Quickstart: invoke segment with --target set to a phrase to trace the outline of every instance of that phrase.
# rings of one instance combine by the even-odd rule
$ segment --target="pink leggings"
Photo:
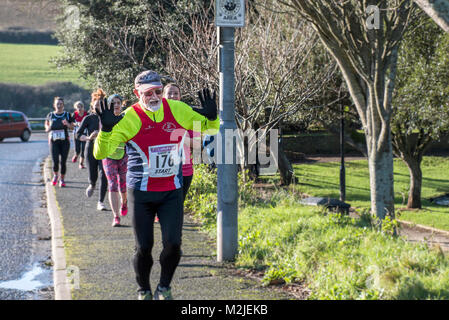
[[[117,192],[120,190],[121,194],[126,192],[126,183],[127,163],[128,157],[126,154],[121,160],[115,160],[107,158],[102,160],[103,166],[108,182],[108,190],[111,192]]]

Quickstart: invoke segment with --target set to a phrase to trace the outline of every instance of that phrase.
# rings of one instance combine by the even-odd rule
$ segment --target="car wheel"
[[[2,142],[4,138],[1,138],[0,136],[0,142]]]
[[[27,142],[30,138],[31,134],[29,130],[24,130],[21,136],[22,137],[20,137],[23,142]]]

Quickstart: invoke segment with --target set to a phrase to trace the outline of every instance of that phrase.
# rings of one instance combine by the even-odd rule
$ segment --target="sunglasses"
[[[162,89],[151,89],[153,90],[149,90],[143,93],[143,95],[147,97],[151,97],[153,94],[160,95],[164,92],[163,91]]]

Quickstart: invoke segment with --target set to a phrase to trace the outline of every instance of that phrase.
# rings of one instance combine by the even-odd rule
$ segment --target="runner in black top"
[[[102,161],[94,158],[93,153],[94,143],[100,129],[99,125],[100,123],[94,107],[91,104],[90,114],[82,120],[76,135],[76,138],[82,141],[87,141],[86,146],[86,156],[89,173],[89,177],[88,179],[89,185],[86,190],[86,196],[91,197],[95,188],[98,177],[98,173],[100,173],[100,189],[99,200],[97,206],[97,210],[106,210],[104,203],[103,204],[107,191],[108,184],[106,175],[103,168]],[[95,91],[97,92],[92,93],[92,99],[98,95],[102,95],[103,99],[105,96],[104,92]],[[84,134],[87,129],[87,135]]]
[[[78,101],[74,103],[75,113],[74,111],[73,115],[75,122],[75,126],[73,131],[75,147],[75,155],[73,156],[72,161],[74,164],[77,160],[79,155],[80,157],[79,168],[84,170],[85,148],[86,142],[84,141],[80,141],[80,140],[76,138],[76,134],[81,122],[88,114],[84,109],[84,105],[82,101]]]
[[[54,176],[52,181],[53,185],[57,184],[59,179],[59,187],[66,187],[64,179],[66,171],[66,163],[70,147],[68,129],[73,129],[74,120],[70,113],[64,110],[64,100],[60,97],[54,97],[54,107],[55,111],[48,114],[45,123],[45,131],[49,133],[50,154],[52,155]],[[61,175],[59,176],[59,164],[61,167]]]

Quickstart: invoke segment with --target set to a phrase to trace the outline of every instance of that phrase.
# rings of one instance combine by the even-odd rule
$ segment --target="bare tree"
[[[281,2],[295,9],[298,14],[310,21],[328,50],[336,60],[341,70],[361,120],[366,136],[370,177],[371,201],[371,209],[381,220],[388,214],[394,217],[393,155],[392,149],[390,123],[392,112],[391,100],[395,83],[398,48],[412,11],[412,1],[398,0],[365,0],[361,1],[349,0],[345,1],[333,0],[291,0]],[[369,13],[367,9],[374,9],[374,23],[367,25],[373,13]]]
[[[268,130],[278,126],[282,120],[296,113],[303,104],[316,98],[326,86],[336,70],[335,64],[326,60],[324,64],[314,63],[313,51],[319,40],[313,29],[294,15],[279,14],[276,9],[280,7],[275,2],[268,0],[256,11],[250,7],[247,16],[249,21],[245,27],[236,30],[235,43],[235,101],[237,126],[244,132],[250,130],[256,134],[261,130]],[[210,19],[213,7],[205,7],[203,14],[184,18],[191,20],[191,29],[174,32],[168,44],[163,47],[168,48],[167,73],[171,75],[187,89],[187,93],[192,97],[205,81],[214,83],[218,88],[218,82],[216,28]],[[280,147],[279,154],[279,167],[283,184],[289,184],[294,181],[292,166]],[[245,150],[252,149],[253,146],[245,144]],[[247,141],[252,141],[250,136]]]
[[[243,130],[258,128],[268,130],[275,127],[282,129],[282,122],[300,110],[300,108],[314,100],[326,90],[336,70],[335,64],[328,61],[318,62],[315,55],[319,39],[311,27],[293,15],[278,13],[279,6],[272,1],[264,1],[264,6],[258,8],[258,15],[243,29],[237,34],[236,67],[236,99],[238,103],[237,111],[239,127]],[[287,185],[294,182],[293,169],[284,151],[282,138],[279,142],[278,162],[282,185]]]
[[[171,35],[165,39],[161,39],[161,46],[165,48],[167,55],[164,72],[181,84],[183,89],[183,96],[192,102],[195,101],[198,90],[206,86],[213,86],[216,91],[218,89],[219,77],[217,61],[218,46],[217,41],[217,30],[211,17],[214,9],[212,1],[210,4],[202,7],[200,12],[193,13],[188,16],[184,16],[186,28],[174,30],[170,30],[168,25],[166,32]],[[162,14],[158,19],[164,19]]]

